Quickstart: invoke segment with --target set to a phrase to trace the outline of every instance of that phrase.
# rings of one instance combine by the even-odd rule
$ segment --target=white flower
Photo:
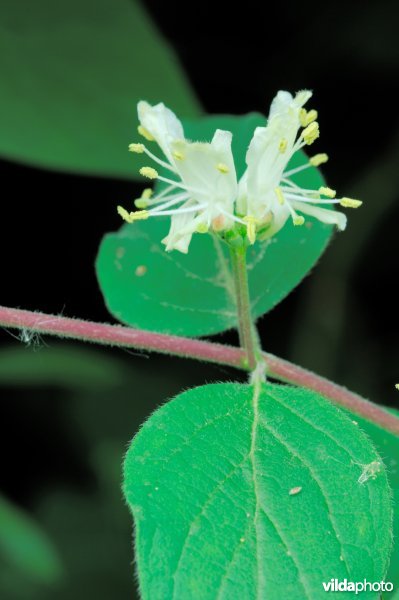
[[[161,176],[153,166],[142,167],[139,173],[150,179],[157,179],[167,186],[154,197],[151,189],[146,189],[135,203],[139,211],[128,211],[119,205],[118,212],[127,222],[159,216],[172,216],[169,234],[162,241],[168,251],[174,249],[186,253],[194,232],[204,233],[208,231],[225,232],[233,229],[236,222],[243,226],[240,230],[252,245],[258,235],[262,240],[280,231],[290,216],[295,226],[303,225],[306,214],[328,224],[334,224],[342,231],[346,226],[346,217],[343,213],[325,208],[319,205],[336,204],[351,208],[359,207],[362,202],[348,198],[335,199],[336,192],[330,188],[304,189],[292,181],[291,176],[312,166],[316,167],[328,160],[327,154],[317,154],[301,167],[288,169],[288,164],[293,155],[304,146],[310,145],[320,136],[316,110],[306,111],[303,107],[312,95],[310,91],[297,92],[295,98],[288,91],[279,91],[271,104],[267,125],[256,128],[246,155],[247,168],[238,185],[231,147],[232,133],[217,129],[210,143],[192,142],[185,139],[182,125],[173,112],[160,103],[154,106],[142,101],[138,103],[139,132],[146,140],[156,142],[164,154],[165,160],[155,155],[142,143],[129,144],[130,151],[147,154],[152,161],[171,172],[171,177]]]
[[[138,113],[140,122],[139,131],[146,139],[156,141],[165,155],[166,161],[158,158],[143,144],[130,144],[129,149],[134,152],[145,153],[154,161],[171,172],[171,178],[162,176],[152,167],[144,167],[140,170],[141,174],[151,179],[157,179],[168,185],[161,193],[153,197],[150,190],[145,190],[141,199],[136,202],[136,206],[145,210],[130,212],[119,206],[118,213],[128,222],[158,216],[172,216],[170,232],[163,241],[167,250],[176,249],[187,253],[193,232],[219,231],[231,229],[235,220],[243,221],[234,216],[234,205],[237,195],[237,180],[231,148],[232,135],[229,131],[216,130],[211,143],[190,142],[185,139],[182,125],[175,115],[161,103],[154,107],[142,101],[138,105]]]
[[[338,229],[343,230],[346,226],[346,217],[343,213],[323,208],[318,204],[340,204],[347,207],[358,207],[362,202],[347,198],[335,199],[335,191],[324,186],[316,190],[299,188],[291,179],[292,175],[312,166],[318,166],[329,159],[326,154],[319,154],[310,159],[307,164],[295,169],[286,170],[288,163],[294,154],[304,146],[312,144],[319,136],[319,127],[316,121],[318,113],[314,110],[306,111],[303,107],[312,95],[311,91],[301,91],[293,98],[289,92],[279,91],[271,105],[267,126],[256,128],[246,156],[247,169],[240,181],[237,208],[238,214],[252,217],[256,225],[256,229],[265,237],[269,237],[283,227],[289,217],[293,220],[294,225],[302,225],[306,219],[297,212],[312,216],[325,223],[337,225]],[[303,129],[298,137],[298,131]]]

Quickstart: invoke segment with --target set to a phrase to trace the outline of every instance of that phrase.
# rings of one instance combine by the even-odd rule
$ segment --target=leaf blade
[[[111,3],[106,0],[71,0],[66,3],[55,3],[50,0],[36,1],[34,12],[28,0],[17,3],[7,0],[0,6],[0,71],[2,75],[3,91],[0,101],[0,124],[2,132],[0,143],[0,154],[8,158],[38,166],[81,173],[129,178],[137,178],[138,174],[126,149],[138,125],[135,106],[141,98],[155,103],[163,100],[183,116],[194,116],[200,113],[199,105],[187,82],[172,50],[161,37],[137,0],[115,0]]]
[[[252,387],[235,384],[218,384],[187,391],[154,414],[135,439],[127,456],[125,470],[125,494],[134,516],[137,530],[136,550],[143,598],[255,598],[317,598],[321,597],[322,583],[333,577],[377,581],[385,574],[391,542],[389,489],[382,466],[376,478],[362,485],[357,482],[364,466],[380,458],[365,436],[340,411],[312,392],[273,385],[264,386],[256,403]]]

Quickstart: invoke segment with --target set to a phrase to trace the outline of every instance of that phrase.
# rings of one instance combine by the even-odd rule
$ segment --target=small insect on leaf
[[[365,465],[361,465],[363,469],[358,481],[359,484],[364,484],[370,479],[375,479],[377,475],[383,468],[382,462],[378,461],[374,461],[369,464]]]

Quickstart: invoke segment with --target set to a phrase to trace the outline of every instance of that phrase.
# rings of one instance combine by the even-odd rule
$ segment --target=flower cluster
[[[346,216],[341,212],[324,208],[323,204],[339,204],[344,207],[357,208],[362,202],[349,198],[336,198],[336,192],[330,188],[303,189],[291,180],[293,175],[312,166],[317,167],[328,160],[327,154],[316,154],[300,167],[288,169],[288,162],[298,150],[313,143],[320,136],[316,110],[307,110],[303,107],[313,94],[309,91],[300,91],[293,97],[288,91],[279,91],[271,104],[267,125],[256,128],[246,155],[246,171],[238,182],[231,147],[232,133],[217,129],[210,143],[192,142],[185,139],[183,127],[173,112],[161,103],[153,106],[143,101],[138,103],[139,133],[149,142],[156,142],[162,151],[164,160],[153,154],[144,143],[130,143],[129,150],[136,153],[145,153],[155,163],[171,173],[170,177],[161,176],[153,166],[142,167],[140,173],[145,177],[163,182],[166,186],[155,196],[151,189],[144,190],[141,198],[135,201],[138,211],[128,211],[119,205],[118,212],[126,222],[160,216],[171,216],[171,228],[163,242],[168,250],[187,251],[194,232],[226,232],[234,228],[236,223],[245,227],[248,242],[253,244],[257,237],[264,239],[278,232],[290,217],[295,226],[304,225],[304,215],[309,215],[325,223],[336,225],[340,231],[346,228]]]

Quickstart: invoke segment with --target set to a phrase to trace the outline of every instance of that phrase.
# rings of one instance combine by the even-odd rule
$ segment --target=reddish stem
[[[103,345],[118,346],[154,351],[226,365],[246,370],[246,353],[242,349],[234,347],[206,341],[150,332],[117,325],[103,324],[11,308],[0,307],[0,326],[22,329],[27,329],[46,334],[69,338],[96,342]],[[399,419],[358,395],[313,373],[268,353],[264,353],[268,375],[279,380],[314,390],[336,403],[399,436]]]
[[[0,307],[0,326],[22,329],[26,328],[38,332],[62,337],[94,342],[105,345],[128,347],[176,355],[187,358],[192,358],[235,367],[245,370],[245,352],[241,349],[200,340],[158,333],[117,325],[105,324],[30,311],[4,307]]]

